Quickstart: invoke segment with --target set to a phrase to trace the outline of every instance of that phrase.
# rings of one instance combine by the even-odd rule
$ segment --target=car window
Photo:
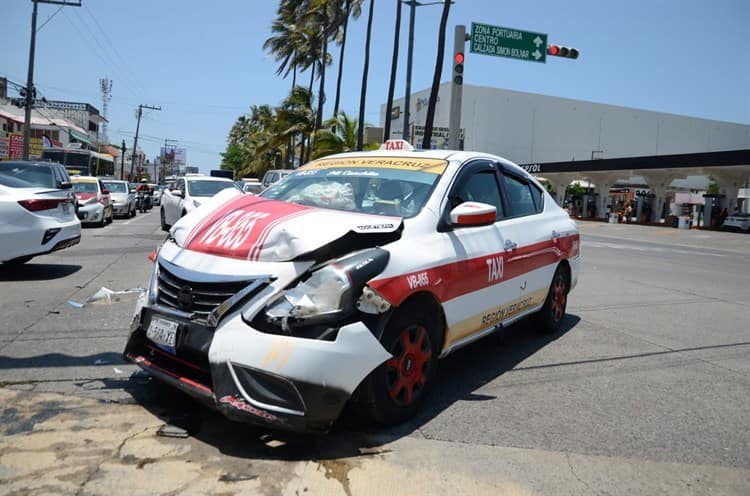
[[[35,186],[52,188],[56,188],[55,179],[50,166],[16,162],[0,162],[0,174],[11,177],[23,180]]]
[[[470,201],[483,203],[495,206],[497,213],[496,220],[505,217],[499,186],[497,180],[497,175],[494,169],[482,168],[461,178],[457,186],[451,194],[450,199],[450,207],[452,208],[464,202]]]
[[[56,186],[59,186],[64,180],[63,176],[61,175],[60,168],[56,166],[51,166],[51,168]]]
[[[509,174],[504,174],[504,184],[508,202],[509,210],[509,216],[514,217],[528,215],[536,213],[540,210],[536,206],[534,198],[532,194],[532,185],[529,183]],[[538,203],[541,204],[541,199]]]
[[[125,183],[117,182],[103,182],[104,186],[112,193],[128,193],[127,188]]]
[[[210,197],[223,190],[229,188],[239,189],[233,182],[227,181],[194,180],[188,181],[188,188],[190,196],[203,197]]]
[[[275,182],[259,195],[263,197],[317,207],[407,218],[415,215],[423,208],[440,174],[415,170],[380,167],[376,165],[370,166],[366,162],[361,165],[349,167],[329,167],[304,169],[289,175],[282,181]],[[373,164],[380,164],[379,159],[372,159]]]
[[[92,182],[73,182],[73,189],[75,193],[97,193],[98,191],[96,183]]]

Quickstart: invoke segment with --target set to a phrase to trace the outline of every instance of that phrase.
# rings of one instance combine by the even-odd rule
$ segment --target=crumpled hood
[[[172,235],[179,246],[190,250],[219,256],[258,261],[290,261],[301,255],[312,252],[351,233],[355,236],[365,237],[380,234],[395,233],[401,226],[403,218],[362,214],[311,207],[249,195],[238,195],[225,202],[207,205],[210,209],[201,207],[179,221],[172,229]]]

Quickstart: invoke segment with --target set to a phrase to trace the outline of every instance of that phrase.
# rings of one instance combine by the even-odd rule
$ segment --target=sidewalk
[[[690,230],[665,227],[633,224],[612,224],[594,221],[576,220],[584,240],[587,235],[622,240],[636,241],[704,249],[708,248],[750,255],[750,234],[742,233],[691,229]]]
[[[22,392],[1,388],[0,401],[5,406],[1,417],[4,434],[0,443],[0,494],[7,495],[209,495],[427,495],[493,495],[672,494],[682,496],[696,494],[750,495],[750,469],[670,463],[428,440],[415,431],[410,436],[387,439],[383,436],[352,433],[338,433],[317,437],[290,436],[286,441],[257,435],[258,431],[243,425],[223,422],[203,426],[200,435],[183,439],[158,437],[155,432],[164,422],[141,406],[105,403],[63,395]]]

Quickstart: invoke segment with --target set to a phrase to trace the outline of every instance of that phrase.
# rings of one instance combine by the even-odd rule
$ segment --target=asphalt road
[[[288,461],[316,463],[325,483],[332,480],[348,495],[357,479],[351,459],[365,448],[388,454],[366,470],[386,480],[408,467],[421,474],[432,473],[444,491],[501,494],[615,494],[662,492],[668,494],[750,494],[750,235],[593,223],[581,223],[583,259],[579,285],[570,296],[564,333],[540,338],[523,322],[441,361],[437,385],[419,417],[395,429],[377,430],[362,425],[354,413],[347,412],[331,435],[316,439],[283,437],[288,445],[309,447],[274,454],[237,445],[237,432],[256,440],[268,435],[260,430],[228,422],[148,379],[120,358],[135,300],[135,293],[120,294],[77,308],[68,301],[82,303],[104,286],[117,292],[146,285],[150,271],[149,252],[165,237],[158,227],[158,211],[100,228],[85,228],[80,246],[39,258],[18,269],[0,268],[0,390],[30,402],[29,415],[44,420],[45,392],[92,400],[112,416],[120,409],[133,409],[165,419],[180,417],[191,426],[193,451],[209,450],[220,465],[239,458],[256,464],[256,476],[279,476]],[[5,408],[0,423],[6,434],[17,434],[17,420]],[[0,483],[3,478],[4,454],[15,451],[12,438],[0,445]],[[299,480],[309,480],[310,472],[292,470]],[[390,490],[395,494],[424,494],[419,490]],[[374,485],[373,495],[384,489]]]

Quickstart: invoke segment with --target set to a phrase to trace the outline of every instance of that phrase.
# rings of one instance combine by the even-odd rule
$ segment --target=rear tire
[[[442,329],[434,312],[430,312],[423,305],[407,304],[398,310],[388,324],[380,340],[383,346],[393,357],[379,366],[366,378],[361,387],[360,407],[365,415],[375,422],[382,425],[391,425],[401,423],[410,419],[416,414],[428,394],[437,371],[440,338]]]
[[[545,334],[552,334],[559,331],[566,310],[567,302],[567,298],[570,288],[569,276],[567,270],[561,265],[555,271],[547,297],[543,306],[534,317],[539,331]]]
[[[161,229],[164,231],[169,231],[169,230],[171,226],[167,224],[166,225],[165,217],[165,213],[163,208],[161,208],[160,211],[160,215]]]

